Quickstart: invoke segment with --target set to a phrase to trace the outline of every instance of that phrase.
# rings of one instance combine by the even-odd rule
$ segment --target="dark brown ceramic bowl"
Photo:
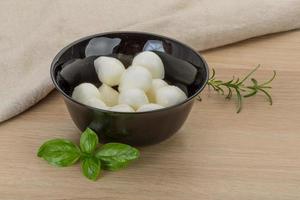
[[[69,112],[76,126],[82,131],[89,127],[96,131],[102,142],[113,141],[136,145],[144,145],[158,143],[168,138],[180,129],[187,117],[191,109],[196,96],[200,93],[207,83],[208,77],[208,67],[205,61],[196,51],[184,44],[173,39],[166,37],[148,33],[132,32],[109,32],[85,37],[76,41],[62,49],[56,56],[51,65],[51,77],[56,88],[63,96]],[[145,112],[133,113],[125,113],[108,111],[90,107],[73,100],[71,96],[74,87],[83,82],[89,82],[99,86],[101,85],[94,69],[93,61],[98,56],[104,55],[117,57],[123,62],[126,67],[130,64],[134,55],[145,50],[155,51],[161,58],[165,67],[165,80],[171,84],[176,85],[182,89],[187,95],[188,99],[177,105],[158,110]]]

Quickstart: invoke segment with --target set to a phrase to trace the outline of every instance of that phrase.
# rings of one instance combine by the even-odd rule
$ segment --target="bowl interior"
[[[83,82],[89,82],[99,86],[101,85],[95,71],[93,61],[99,56],[110,56],[118,58],[126,67],[130,66],[133,57],[140,52],[145,51],[153,51],[160,56],[164,64],[165,70],[165,80],[170,84],[178,86],[186,93],[189,98],[199,93],[205,85],[208,77],[208,70],[205,61],[193,50],[189,47],[175,40],[165,37],[152,34],[131,32],[118,32],[116,33],[107,33],[90,36],[74,42],[63,49],[55,58],[52,64],[51,72],[52,78],[57,88],[66,95],[71,96],[74,87]]]

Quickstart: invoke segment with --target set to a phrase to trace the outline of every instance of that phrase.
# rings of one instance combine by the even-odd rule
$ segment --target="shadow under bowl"
[[[187,118],[196,97],[204,88],[208,79],[208,67],[205,61],[196,51],[184,44],[173,39],[166,37],[148,33],[134,32],[110,32],[85,37],[74,42],[64,48],[57,54],[52,63],[50,72],[52,80],[56,88],[63,96],[67,107],[72,119],[78,128],[83,132],[88,126],[95,131],[99,136],[101,142],[120,142],[135,145],[145,145],[158,143],[168,138],[179,130]],[[171,84],[179,87],[187,94],[188,98],[183,102],[173,106],[158,110],[145,112],[127,113],[109,111],[95,108],[82,104],[72,99],[71,95],[74,88],[81,83],[85,82],[89,82],[99,86],[101,85],[94,68],[94,60],[99,56],[112,56],[121,60],[126,67],[129,66],[134,56],[143,51],[153,51],[160,56],[164,64],[165,70],[165,80]]]

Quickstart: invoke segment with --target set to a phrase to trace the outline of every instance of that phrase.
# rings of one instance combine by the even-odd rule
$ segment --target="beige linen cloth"
[[[84,36],[105,31],[128,30],[146,31],[160,34],[175,38],[188,44],[198,50],[202,50],[227,44],[265,34],[294,29],[300,27],[300,0],[126,0],[14,0],[0,0],[0,50],[1,54],[0,65],[0,122],[15,116],[36,103],[50,92],[53,88],[49,74],[50,63],[57,52],[67,44]]]

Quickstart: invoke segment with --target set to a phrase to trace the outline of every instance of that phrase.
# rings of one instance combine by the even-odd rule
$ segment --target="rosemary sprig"
[[[231,99],[234,93],[236,94],[237,98],[237,113],[238,113],[242,110],[242,106],[244,98],[247,98],[255,95],[260,92],[262,92],[267,98],[267,100],[271,106],[273,102],[272,98],[268,90],[272,88],[269,84],[273,81],[276,75],[276,71],[273,71],[273,76],[267,81],[263,83],[259,84],[257,80],[254,78],[250,79],[252,84],[248,85],[245,82],[259,69],[260,65],[259,65],[251,71],[242,79],[233,77],[231,80],[227,81],[220,80],[215,78],[216,73],[214,69],[212,69],[212,74],[208,81],[207,85],[212,88],[213,88],[213,90],[221,94],[221,95],[225,95],[225,98],[229,100]],[[201,100],[200,96],[197,100]]]

